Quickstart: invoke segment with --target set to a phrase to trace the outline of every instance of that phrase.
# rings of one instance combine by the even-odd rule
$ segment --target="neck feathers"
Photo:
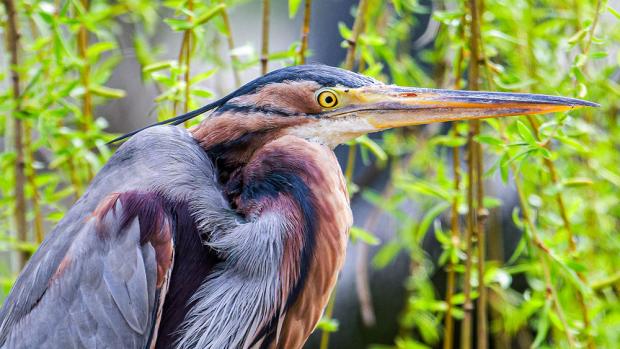
[[[309,122],[307,118],[291,116],[272,115],[268,110],[260,109],[242,109],[241,110],[231,109],[218,110],[210,117],[206,119],[199,125],[190,130],[193,136],[207,152],[217,167],[222,180],[226,182],[228,177],[234,170],[244,166],[248,163],[256,151],[268,143],[283,135],[285,129]]]
[[[193,297],[194,304],[181,329],[180,347],[224,348],[268,348],[275,342],[294,343],[285,338],[289,332],[300,333],[304,341],[319,319],[314,314],[300,321],[307,324],[292,331],[287,319],[294,319],[297,312],[302,311],[297,304],[312,283],[313,292],[321,291],[317,305],[319,316],[332,286],[341,263],[340,258],[328,260],[327,275],[317,278],[315,274],[320,260],[315,257],[318,250],[330,256],[343,255],[350,215],[346,193],[339,167],[332,153],[328,148],[286,135],[267,143],[252,154],[245,165],[233,171],[225,183],[229,197],[239,214],[245,217],[245,222],[232,231],[213,234],[210,246],[217,251],[223,259]],[[343,210],[344,220],[338,219],[336,224],[320,221],[325,217],[333,220],[337,210]],[[336,170],[337,183],[332,182],[334,175],[325,172],[326,165],[329,170]],[[332,250],[323,252],[322,247]]]

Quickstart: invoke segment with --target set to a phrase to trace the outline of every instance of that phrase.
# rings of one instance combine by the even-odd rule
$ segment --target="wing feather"
[[[6,344],[12,348],[53,347],[74,348],[91,348],[103,345],[107,347],[138,348],[147,346],[155,319],[153,315],[162,304],[155,302],[158,261],[156,252],[149,241],[140,242],[145,233],[141,227],[137,212],[133,218],[127,219],[128,210],[123,207],[132,205],[130,200],[138,194],[115,195],[116,202],[109,210],[102,212],[102,217],[92,216],[79,232],[50,280],[48,288],[33,309],[13,326],[8,334]],[[142,196],[140,203],[151,209],[162,205],[148,205]],[[156,224],[149,224],[150,227],[161,228]],[[161,217],[159,222],[169,222]],[[129,223],[122,225],[123,219]],[[38,328],[30,332],[29,328]],[[151,200],[158,200],[155,195]]]

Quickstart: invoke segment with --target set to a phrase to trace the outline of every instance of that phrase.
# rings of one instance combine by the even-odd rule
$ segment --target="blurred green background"
[[[600,103],[601,107],[548,115],[402,129],[359,139],[336,150],[349,183],[355,219],[346,265],[326,314],[307,346],[313,348],[620,348],[620,167],[620,0],[474,0],[452,1],[381,0],[197,1],[3,0],[0,15],[2,50],[0,54],[0,169],[0,294],[6,295],[25,261],[76,199],[114,150],[105,144],[117,134],[194,109],[275,68],[306,62],[339,65],[390,83],[411,86],[529,92],[576,97]]]

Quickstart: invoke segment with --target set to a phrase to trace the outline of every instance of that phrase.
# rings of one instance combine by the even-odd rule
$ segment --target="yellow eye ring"
[[[317,101],[320,106],[324,108],[331,108],[335,107],[338,103],[338,97],[336,93],[334,91],[330,90],[325,90],[320,92],[317,96]]]

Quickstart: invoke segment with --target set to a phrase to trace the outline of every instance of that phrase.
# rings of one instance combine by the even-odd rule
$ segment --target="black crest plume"
[[[229,98],[228,96],[226,97],[184,114],[149,125],[122,135],[108,142],[108,144],[112,144],[126,139],[142,131],[151,127],[162,125],[178,125],[208,111],[216,108],[220,106],[226,102]]]

